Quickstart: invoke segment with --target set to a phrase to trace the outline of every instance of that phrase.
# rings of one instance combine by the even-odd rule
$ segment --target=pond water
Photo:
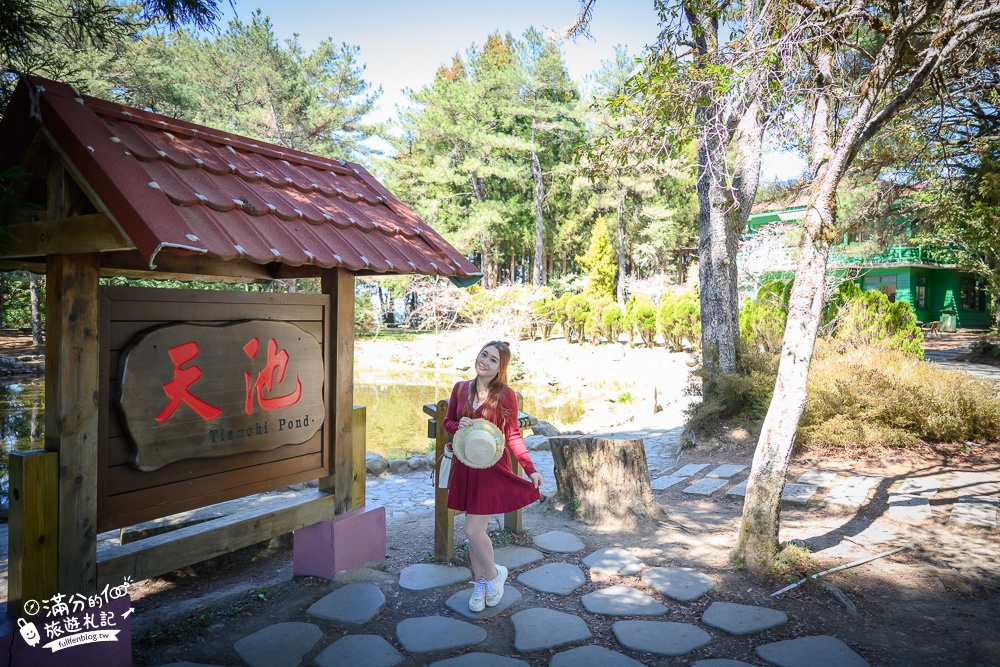
[[[427,438],[427,415],[422,411],[423,405],[449,397],[454,380],[429,375],[374,383],[370,378],[356,378],[354,404],[367,406],[367,449],[389,458],[397,458],[430,451],[434,442]],[[0,462],[0,474],[3,478],[2,487],[6,489],[7,459],[6,453],[16,450],[38,449],[44,447],[44,381],[39,379],[0,386],[0,433],[5,451]],[[550,387],[518,386],[525,398],[524,411],[561,427],[571,426],[582,418],[584,409],[579,400],[567,400]]]

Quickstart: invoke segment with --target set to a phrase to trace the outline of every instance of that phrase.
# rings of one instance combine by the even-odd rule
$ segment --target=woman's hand
[[[536,472],[530,474],[529,478],[533,484],[536,489],[540,489],[543,483],[543,478],[541,474]]]
[[[468,417],[462,417],[459,421],[459,429],[463,428],[473,425],[473,420]]]

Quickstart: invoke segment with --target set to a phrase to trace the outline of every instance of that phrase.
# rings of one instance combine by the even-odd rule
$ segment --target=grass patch
[[[964,373],[947,370],[878,344],[857,348],[845,347],[818,340],[809,376],[807,401],[797,435],[796,446],[800,449],[873,454],[885,449],[916,447],[924,443],[995,442],[1000,438],[1000,396],[993,382]],[[711,398],[693,406],[689,413],[689,425],[696,433],[712,436],[720,433],[722,424],[740,419],[756,425],[762,421],[771,398],[778,359],[756,354],[740,361],[741,374],[718,374],[704,379],[716,389]]]

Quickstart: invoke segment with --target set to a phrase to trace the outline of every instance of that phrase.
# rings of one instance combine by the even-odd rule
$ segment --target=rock
[[[537,435],[549,437],[561,435],[560,431],[550,423],[540,419],[537,424],[531,427],[533,435]]]
[[[413,470],[418,470],[427,469],[430,465],[426,456],[422,455],[415,455],[407,459],[408,467]]]
[[[388,464],[382,456],[378,454],[368,454],[366,458],[366,469],[374,475],[381,475],[385,473],[388,467]]]
[[[409,467],[406,459],[393,459],[388,462],[388,469],[391,474],[399,474],[408,471]]]
[[[548,451],[550,448],[548,436],[540,435],[533,435],[523,438],[528,449],[534,451]]]

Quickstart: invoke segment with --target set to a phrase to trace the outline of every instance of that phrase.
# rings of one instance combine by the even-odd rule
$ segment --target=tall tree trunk
[[[703,364],[708,371],[733,372],[736,366],[736,351],[739,332],[738,316],[736,254],[738,239],[731,231],[729,222],[733,199],[726,181],[726,152],[732,133],[726,124],[721,101],[711,90],[702,91],[702,98],[710,101],[698,105],[695,112],[695,123],[702,128],[697,143],[698,162],[696,188],[699,204],[699,270]],[[685,1],[684,11],[695,30],[696,51],[708,61],[714,61],[718,51],[718,18],[699,7],[692,7]],[[711,385],[704,389],[711,394]]]
[[[618,261],[618,271],[616,292],[616,296],[619,307],[625,309],[625,287],[626,275],[624,237],[624,227],[623,210],[625,194],[625,189],[623,185],[619,174],[617,181],[617,239]]]
[[[535,235],[535,248],[531,282],[533,286],[539,286],[545,282],[543,259],[544,253],[544,242],[543,238],[544,226],[543,216],[544,184],[540,164],[535,146],[535,134],[534,121],[532,121],[531,138],[531,169],[534,180]]]
[[[41,301],[39,284],[37,275],[33,273],[29,273],[30,306],[31,310],[31,324],[33,344],[37,347],[41,345],[42,341],[42,321],[40,305]]]
[[[778,551],[778,533],[780,525],[780,499],[798,426],[806,404],[808,374],[823,308],[825,275],[836,215],[836,188],[846,169],[848,155],[838,154],[834,160],[830,136],[830,99],[821,93],[815,100],[811,138],[812,145],[811,166],[814,178],[807,210],[794,282],[790,294],[786,326],[773,396],[761,430],[748,481],[742,519],[733,558],[742,561],[752,571],[764,571],[770,566]],[[818,89],[832,81],[833,48],[822,50],[816,66],[819,74]]]

